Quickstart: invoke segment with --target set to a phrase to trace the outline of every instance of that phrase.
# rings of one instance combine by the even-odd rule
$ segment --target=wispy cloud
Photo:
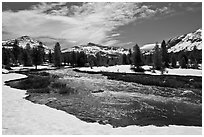
[[[48,37],[65,41],[71,44],[85,44],[89,42],[94,42],[99,44],[103,44],[111,46],[120,42],[113,37],[120,36],[120,33],[112,33],[120,26],[130,23],[139,19],[151,18],[158,13],[164,13],[168,11],[168,8],[164,7],[157,9],[153,9],[149,6],[141,5],[141,3],[121,3],[123,2],[115,3],[103,3],[86,3],[75,5],[70,5],[70,3],[42,3],[33,7],[32,9],[28,10],[22,10],[17,12],[9,11],[4,11],[2,16],[3,20],[3,30],[16,36],[27,35],[34,37]]]
[[[110,35],[113,37],[121,36],[120,35],[119,33],[118,33]]]

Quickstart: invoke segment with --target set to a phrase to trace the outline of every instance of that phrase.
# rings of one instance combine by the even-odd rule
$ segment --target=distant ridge
[[[195,31],[187,34],[181,35],[171,39],[166,42],[168,51],[169,53],[172,52],[174,53],[182,51],[192,51],[195,46],[198,50],[202,50],[202,29],[199,29]],[[151,53],[155,45],[155,43],[151,44],[147,44],[142,46],[141,49],[145,54]]]

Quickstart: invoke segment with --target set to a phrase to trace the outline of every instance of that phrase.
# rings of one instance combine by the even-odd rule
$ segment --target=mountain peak
[[[128,49],[123,48],[119,47],[114,47],[104,46],[93,43],[88,43],[87,45],[75,46],[71,48],[62,50],[62,53],[74,51],[78,51],[78,52],[82,51],[89,55],[93,55],[95,56],[98,52],[102,54],[102,56],[116,56],[120,54],[127,54],[129,53]]]
[[[184,50],[187,51],[192,51],[195,46],[196,46],[197,49],[200,50],[202,49],[202,29],[200,28],[196,30],[197,31],[192,32],[182,35],[172,38],[167,41],[167,48],[169,53],[172,52],[174,53],[179,52]],[[147,44],[143,46],[142,45],[141,50],[146,54],[150,54],[148,53],[152,52],[153,48],[154,48],[155,44]]]
[[[173,40],[170,40],[169,43],[166,44],[170,45],[167,47],[169,47],[168,52],[179,52],[184,50],[187,51],[192,51],[195,46],[198,50],[201,50],[202,48],[202,29],[199,29],[195,31],[194,32],[183,35],[181,36],[183,37],[179,37]]]
[[[25,48],[28,43],[32,49],[34,47],[41,45],[39,44],[42,43],[42,42],[35,40],[32,38],[26,35],[19,37],[18,38],[5,41],[2,41],[2,45],[5,46],[7,46],[12,47],[17,39],[18,45],[20,47]],[[49,50],[49,48],[43,44],[42,46],[47,50]]]

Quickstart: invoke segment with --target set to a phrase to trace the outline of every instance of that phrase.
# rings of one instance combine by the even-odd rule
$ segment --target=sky
[[[194,31],[202,27],[202,2],[146,2],[142,3],[130,2],[96,2],[92,3],[84,2],[52,3],[50,2],[46,3],[28,2],[2,2],[2,39],[4,40],[16,38],[26,35],[43,42],[49,47],[54,47],[55,43],[59,42],[62,48],[68,48],[77,45],[82,45],[90,42],[107,46],[117,46],[126,48],[130,48],[137,43],[140,47],[149,43],[161,42],[163,40],[168,40],[171,38]]]

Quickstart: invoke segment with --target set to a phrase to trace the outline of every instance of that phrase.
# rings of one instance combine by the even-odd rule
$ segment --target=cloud
[[[108,3],[101,3],[85,3],[77,5],[70,5],[70,3],[42,3],[38,5],[33,6],[31,10],[22,10],[17,12],[9,11],[4,11],[2,16],[3,22],[3,31],[10,33],[15,36],[28,35],[32,37],[37,37],[39,38],[48,37],[62,41],[67,45],[76,44],[85,44],[89,42],[93,42],[110,46],[121,42],[119,40],[115,40],[114,37],[121,35],[118,33],[112,34],[119,26],[122,26],[142,18],[149,18],[160,12],[161,13],[169,9],[164,8],[162,9],[153,9],[149,6],[141,5],[141,3],[124,3],[120,2]]]
[[[113,37],[120,36],[120,34],[118,33],[110,35]]]

